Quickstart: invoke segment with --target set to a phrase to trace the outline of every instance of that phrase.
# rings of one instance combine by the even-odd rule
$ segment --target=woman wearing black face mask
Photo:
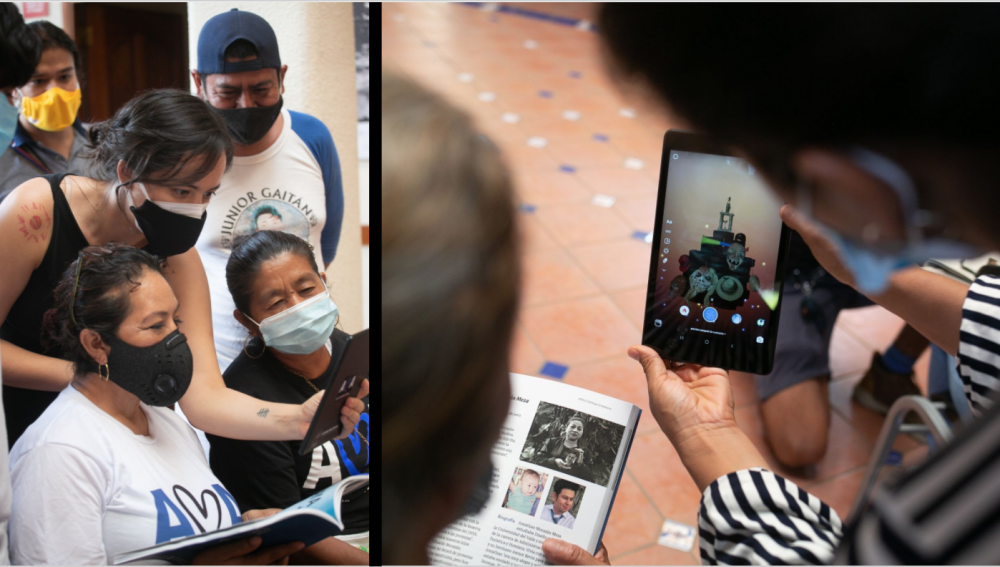
[[[193,369],[190,386],[179,404],[196,428],[235,439],[302,439],[320,396],[302,405],[264,403],[224,387],[213,347],[208,285],[198,252],[192,247],[200,235],[208,203],[232,159],[233,147],[222,120],[206,103],[182,91],[160,90],[143,93],[125,105],[110,119],[91,128],[91,176],[57,175],[33,179],[14,190],[0,205],[0,231],[6,243],[0,250],[0,321],[5,404],[9,439],[11,446],[66,385],[72,372],[39,343],[42,314],[52,306],[52,291],[66,267],[87,246],[121,241],[168,259],[167,280],[183,306],[183,331],[190,339]]]
[[[14,497],[10,529],[12,534],[11,559],[18,564],[109,564],[117,555],[184,536],[225,527],[241,521],[238,505],[208,467],[194,432],[177,414],[164,406],[179,400],[192,380],[191,352],[184,335],[177,331],[179,304],[163,274],[163,264],[152,255],[123,244],[86,247],[65,272],[55,292],[55,307],[45,314],[46,344],[73,362],[73,381],[11,449],[11,462]],[[300,542],[254,551],[258,539],[204,551],[194,562],[205,564],[274,562],[301,548]],[[255,510],[244,515],[256,517],[267,512]]]

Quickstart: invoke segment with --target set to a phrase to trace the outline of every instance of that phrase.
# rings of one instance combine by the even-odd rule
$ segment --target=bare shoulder
[[[32,258],[37,254],[39,262],[47,249],[53,230],[53,198],[49,181],[43,178],[35,178],[24,183],[13,190],[0,204],[0,238],[13,245],[3,247],[6,252],[12,252],[21,255],[26,254]],[[7,253],[0,253],[0,258],[9,257]]]

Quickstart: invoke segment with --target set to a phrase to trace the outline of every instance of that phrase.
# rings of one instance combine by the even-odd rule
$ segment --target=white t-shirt
[[[239,522],[240,512],[234,500],[212,473],[192,429],[172,410],[140,404],[149,419],[149,437],[137,435],[71,386],[66,388],[17,442],[9,455],[14,492],[13,513],[10,522],[11,558],[15,564],[106,564],[119,554],[189,535],[224,528]]]
[[[332,258],[339,234],[343,203],[338,162],[330,133],[317,119],[307,115],[282,109],[283,128],[276,142],[263,152],[252,156],[234,157],[231,168],[223,177],[220,188],[210,202],[206,222],[196,246],[206,270],[210,288],[214,335],[221,373],[225,371],[242,349],[247,332],[233,317],[235,306],[227,285],[226,268],[234,238],[262,230],[280,230],[301,237],[313,246],[315,259],[320,271],[324,270],[324,257]],[[324,234],[329,216],[335,216],[331,230]]]

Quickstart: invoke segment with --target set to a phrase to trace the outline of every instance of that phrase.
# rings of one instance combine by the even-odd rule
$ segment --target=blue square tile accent
[[[894,451],[890,451],[886,458],[886,465],[895,466],[902,464],[902,453],[898,451]]]
[[[645,241],[647,237],[650,233],[642,231],[634,231],[631,236],[632,238],[645,242]]]
[[[603,142],[607,142],[609,138],[606,135],[598,133],[593,134],[593,139],[597,141]]]
[[[539,90],[539,96],[543,98],[552,98],[554,94],[550,91],[545,90],[541,90],[540,92]]]
[[[562,380],[568,369],[567,366],[552,362],[547,361],[540,371],[541,375]]]
[[[575,173],[576,169],[576,168],[570,165],[561,165],[560,167],[560,171],[568,173]]]
[[[535,205],[526,203],[522,203],[518,205],[519,211],[525,213],[534,213],[537,207]]]
[[[571,71],[568,75],[572,78],[580,78],[582,77],[582,73],[578,71]]]

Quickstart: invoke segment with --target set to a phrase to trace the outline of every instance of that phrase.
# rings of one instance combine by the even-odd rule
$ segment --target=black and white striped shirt
[[[891,489],[878,492],[857,524],[845,528],[834,510],[789,480],[758,467],[734,472],[715,480],[703,493],[698,520],[701,559],[706,564],[945,564],[995,564],[1000,562],[1000,407],[994,407],[993,396],[1000,388],[1000,278],[981,275],[972,285],[964,304],[958,357],[959,371],[975,414],[984,416]]]

